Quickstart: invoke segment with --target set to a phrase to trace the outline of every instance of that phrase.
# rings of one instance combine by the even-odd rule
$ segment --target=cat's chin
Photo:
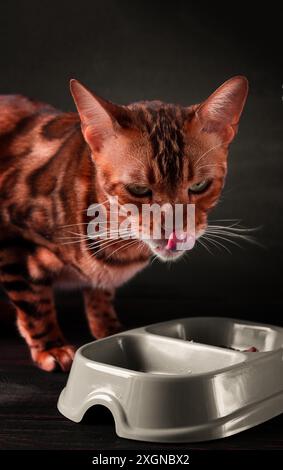
[[[151,248],[153,253],[153,255],[157,255],[157,257],[161,260],[165,262],[172,261],[174,261],[180,258],[184,255],[185,251],[177,250],[179,251],[174,251],[168,250],[165,248]]]

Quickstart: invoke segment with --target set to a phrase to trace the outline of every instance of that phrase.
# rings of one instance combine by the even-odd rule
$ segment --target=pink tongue
[[[178,240],[176,234],[174,230],[170,235],[167,243],[166,248],[168,250],[175,250],[177,245]]]
[[[188,250],[192,249],[195,243],[195,239],[192,235],[188,235],[184,232],[177,235],[175,231],[173,231],[170,235],[165,249],[173,251],[177,249],[177,248],[181,250]]]

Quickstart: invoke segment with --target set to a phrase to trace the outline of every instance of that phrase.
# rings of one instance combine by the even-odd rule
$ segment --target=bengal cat
[[[50,106],[19,95],[0,96],[0,281],[16,310],[18,329],[28,344],[33,361],[44,370],[51,371],[58,367],[66,372],[70,367],[74,352],[72,345],[67,344],[57,322],[52,290],[57,284],[67,288],[80,286],[83,290],[86,312],[92,334],[98,339],[111,334],[122,328],[112,305],[115,289],[147,265],[151,255],[156,254],[164,260],[172,260],[183,254],[176,252],[166,239],[145,241],[137,236],[131,243],[121,238],[110,237],[107,242],[97,239],[94,243],[88,244],[87,229],[89,219],[87,208],[94,203],[108,205],[112,196],[118,196],[119,204],[134,203],[140,208],[142,203],[195,203],[195,231],[197,239],[206,232],[208,212],[218,201],[225,179],[228,148],[235,135],[248,92],[248,83],[246,77],[236,76],[227,81],[202,103],[186,107],[155,101],[138,102],[125,106],[115,105],[95,95],[75,80],[71,80],[71,91],[79,113],[63,113]]]

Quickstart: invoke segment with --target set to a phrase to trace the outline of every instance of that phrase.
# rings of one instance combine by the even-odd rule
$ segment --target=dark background
[[[156,262],[123,287],[118,293],[117,306],[121,318],[128,327],[184,316],[199,315],[218,315],[239,317],[283,325],[281,287],[283,204],[282,163],[282,73],[281,14],[270,1],[267,6],[258,6],[248,13],[244,4],[237,2],[226,4],[180,1],[168,2],[158,0],[154,1],[44,1],[28,0],[24,2],[2,2],[0,8],[0,93],[21,93],[50,103],[65,110],[74,110],[68,87],[70,77],[77,78],[104,97],[122,104],[144,99],[159,99],[188,105],[202,100],[224,81],[237,73],[246,75],[250,82],[250,92],[237,139],[231,147],[229,174],[221,202],[211,215],[211,219],[240,219],[246,227],[261,227],[256,236],[266,249],[242,243],[242,249],[227,244],[233,254],[211,247],[212,256],[199,245],[185,259],[171,266]],[[78,293],[57,295],[62,324],[72,339],[74,324],[79,344],[88,338]],[[28,362],[28,356],[23,347],[14,356],[8,353],[10,343],[5,340],[4,363],[13,368],[15,358]],[[2,304],[1,314],[8,329],[2,330],[7,337],[12,315],[8,314],[7,305]],[[12,331],[11,340],[16,337]],[[37,370],[34,374],[44,374]]]

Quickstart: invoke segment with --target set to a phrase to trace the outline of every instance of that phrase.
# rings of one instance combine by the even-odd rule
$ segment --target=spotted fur
[[[130,107],[139,128],[143,128],[147,132],[152,148],[152,158],[157,161],[158,179],[162,179],[167,185],[173,188],[177,186],[182,177],[183,173],[185,139],[186,139],[184,127],[185,122],[189,120],[190,113],[180,106],[167,104],[158,101],[138,103]]]

